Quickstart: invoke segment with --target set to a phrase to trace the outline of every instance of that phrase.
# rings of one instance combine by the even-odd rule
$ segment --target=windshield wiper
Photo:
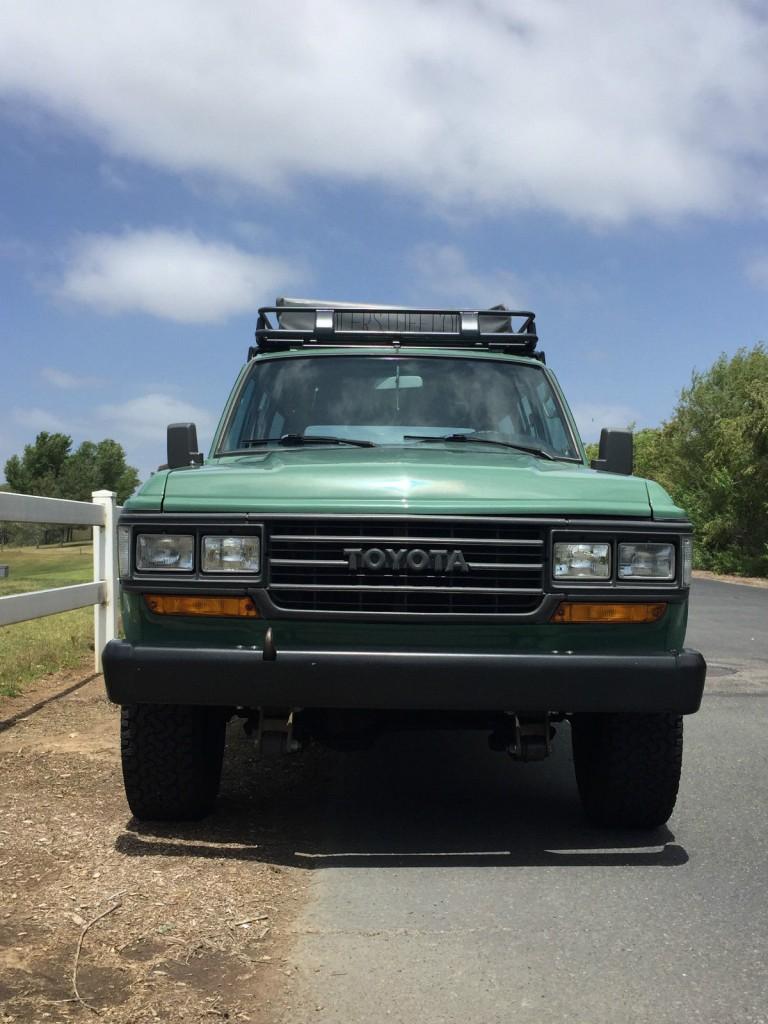
[[[265,445],[273,443],[285,446],[299,446],[307,444],[346,444],[361,447],[375,447],[375,443],[367,440],[353,439],[333,436],[307,435],[292,433],[288,433],[278,437],[264,438],[251,438],[240,440],[240,446],[247,447]]]
[[[499,446],[524,452],[545,459],[555,461],[555,457],[544,449],[530,446],[521,445],[508,442],[482,438],[460,433],[438,436],[430,435],[404,435],[404,440],[411,440],[427,442],[458,442],[475,443]]]

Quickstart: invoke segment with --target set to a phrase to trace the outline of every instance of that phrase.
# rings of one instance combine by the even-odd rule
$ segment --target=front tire
[[[683,734],[682,716],[663,713],[645,714],[608,713],[574,715],[571,722],[575,772],[580,797],[586,817],[594,824],[649,829],[659,827],[667,822],[674,808],[678,791],[682,764]]]
[[[121,749],[123,774],[126,796],[133,815],[139,820],[198,820],[213,810],[218,792],[222,765],[227,715],[222,709],[190,706],[135,704],[121,708]]]

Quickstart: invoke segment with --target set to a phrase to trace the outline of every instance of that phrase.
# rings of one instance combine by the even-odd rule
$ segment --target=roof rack
[[[370,305],[297,299],[278,299],[276,305],[259,308],[255,334],[256,346],[249,349],[249,359],[259,353],[302,347],[322,347],[396,345],[439,346],[445,348],[475,349],[480,348],[533,356],[537,342],[534,312],[512,311],[501,305],[487,309],[463,310]]]

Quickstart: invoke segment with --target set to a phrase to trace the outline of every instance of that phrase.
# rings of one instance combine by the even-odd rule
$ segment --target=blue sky
[[[393,0],[382,6],[342,0],[266,2],[46,3],[30,1],[0,10],[0,348],[1,354],[0,467],[41,429],[66,431],[76,440],[115,437],[144,476],[164,458],[164,427],[168,421],[193,418],[205,443],[251,341],[257,307],[282,294],[448,306],[503,302],[537,311],[542,345],[570,400],[586,440],[608,425],[656,425],[669,415],[692,370],[767,337],[768,301],[768,14],[761,3],[707,0],[638,4],[549,0]]]

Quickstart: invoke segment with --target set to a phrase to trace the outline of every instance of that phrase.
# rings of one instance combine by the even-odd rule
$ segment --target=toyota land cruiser
[[[107,692],[122,708],[122,756],[127,800],[137,819],[195,819],[212,811],[219,786],[226,721],[242,716],[261,751],[298,751],[310,739],[347,749],[388,728],[441,727],[487,730],[492,747],[526,762],[549,754],[557,728],[571,730],[577,787],[588,819],[607,825],[657,827],[668,819],[676,801],[682,759],[682,719],[700,705],[706,669],[702,655],[684,647],[692,558],[692,525],[659,484],[632,476],[632,440],[629,431],[602,431],[599,458],[589,465],[571,413],[538,345],[534,314],[504,309],[457,311],[282,300],[259,311],[255,343],[229,397],[207,458],[198,453],[194,424],[168,427],[168,461],[125,506],[117,528],[125,640],[111,641],[103,655]]]

